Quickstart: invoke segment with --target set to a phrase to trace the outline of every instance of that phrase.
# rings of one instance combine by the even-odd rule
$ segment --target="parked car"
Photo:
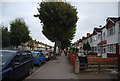
[[[33,63],[35,64],[33,65],[38,65],[40,67],[42,63],[45,63],[45,59],[44,55],[40,52],[32,52],[33,57],[34,59]]]
[[[0,58],[2,58],[2,63],[0,63],[0,68],[1,66],[0,71],[0,77],[2,74],[2,81],[12,81],[14,80],[19,81],[17,80],[28,74],[31,74],[33,71],[33,59],[32,55],[30,51],[21,50],[21,51],[6,50],[0,50]]]
[[[46,61],[49,61],[51,58],[51,56],[49,52],[41,52],[44,54]]]

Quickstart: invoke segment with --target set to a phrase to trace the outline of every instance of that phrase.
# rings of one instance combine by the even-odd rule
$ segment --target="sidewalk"
[[[111,76],[108,75],[110,74],[104,73],[97,73],[93,72],[95,73],[91,72],[92,73],[88,72],[76,74],[74,72],[73,67],[69,62],[68,58],[63,54],[60,56],[58,56],[58,60],[52,60],[48,62],[39,69],[34,72],[33,74],[26,78],[27,79],[109,79],[106,81],[110,80],[109,81],[111,81],[110,78],[111,80]]]
[[[78,75],[79,79],[104,79],[105,80],[106,79],[108,81],[108,80],[111,81],[111,77],[108,73],[104,73],[92,72],[87,72],[83,73],[79,73]]]
[[[78,79],[77,75],[75,74],[73,70],[73,66],[71,65],[70,64],[67,58],[63,53],[61,56],[58,56],[58,60],[52,60],[47,63],[42,67],[35,72],[30,76],[26,79]]]

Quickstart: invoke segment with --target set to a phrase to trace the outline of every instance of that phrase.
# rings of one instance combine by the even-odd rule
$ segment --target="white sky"
[[[84,2],[80,1],[74,1],[72,0],[71,4],[75,6],[77,8],[78,14],[79,19],[77,23],[77,30],[74,38],[72,42],[74,42],[81,38],[82,36],[86,36],[86,33],[92,33],[94,27],[98,27],[100,25],[104,26],[107,17],[114,17],[118,16],[118,2],[119,0],[112,0],[105,2],[95,2],[92,0],[93,2],[89,2],[86,0]],[[34,17],[33,15],[38,13],[37,9],[38,5],[38,0],[26,2],[19,1],[21,2],[16,2],[15,0],[11,0],[13,1],[11,2],[7,0],[3,0],[5,1],[0,2],[0,10],[2,13],[2,15],[0,15],[0,21],[3,21],[0,24],[4,24],[2,25],[9,27],[9,22],[15,19],[16,18],[23,18],[28,26],[31,33],[32,38],[44,43],[51,45],[53,45],[53,43],[48,40],[42,33],[42,27],[39,19]],[[105,1],[107,0],[103,0]]]

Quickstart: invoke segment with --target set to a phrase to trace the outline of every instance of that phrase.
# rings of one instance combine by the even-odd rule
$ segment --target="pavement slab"
[[[58,56],[58,60],[52,60],[48,62],[43,66],[39,69],[34,72],[33,74],[26,78],[29,79],[79,79],[77,75],[74,73],[73,68],[73,67],[69,62],[67,58],[63,53],[61,56]]]

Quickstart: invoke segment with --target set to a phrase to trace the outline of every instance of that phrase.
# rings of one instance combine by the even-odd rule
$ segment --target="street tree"
[[[22,43],[24,43],[31,39],[29,35],[30,34],[30,30],[29,32],[28,27],[25,22],[22,18],[16,18],[15,20],[10,23],[10,33],[11,31],[10,35],[11,39],[11,43],[12,45],[17,47]]]
[[[62,47],[60,48],[64,49],[71,45],[71,40],[74,38],[76,30],[76,27],[73,27],[70,29],[71,30],[67,32],[65,36],[64,34],[64,37],[61,43],[61,45]]]
[[[54,51],[56,51],[56,47],[59,46],[57,47],[61,46],[61,42],[62,44],[66,39],[67,37],[67,41],[71,40],[74,36],[73,34],[75,34],[75,31],[73,32],[73,29],[76,29],[76,23],[78,19],[77,15],[77,11],[75,7],[68,3],[64,2],[42,2],[39,4],[40,8],[38,8],[38,10],[39,14],[35,15],[34,16],[39,18],[41,21],[43,30],[42,31],[42,32],[50,41],[55,42]],[[69,32],[72,32],[70,35],[69,36]]]
[[[71,41],[69,40],[63,40],[61,43],[61,49],[63,50],[69,46],[71,45]]]
[[[90,44],[88,42],[83,44],[83,49],[85,54],[86,54],[87,51],[87,54],[88,54],[88,51],[90,51],[91,50]],[[86,51],[86,52],[85,51]]]
[[[87,50],[86,43],[84,43],[83,46],[84,54],[86,54],[85,50],[86,51]]]
[[[3,26],[2,28],[1,26],[2,32],[2,48],[9,47],[10,47],[11,43],[10,38],[10,31],[9,33],[8,28]]]
[[[28,40],[28,46],[31,47],[29,48],[33,50],[34,44],[34,42],[31,37],[31,40]]]
[[[86,46],[87,54],[89,53],[87,52],[91,50],[91,47],[89,43],[87,41]]]

